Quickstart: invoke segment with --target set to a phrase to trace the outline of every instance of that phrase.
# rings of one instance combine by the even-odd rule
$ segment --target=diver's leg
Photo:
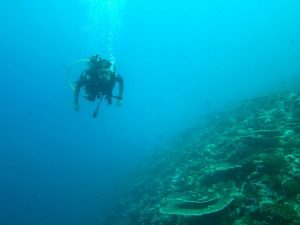
[[[111,94],[106,96],[107,102],[110,106],[112,103],[112,95]]]
[[[96,99],[96,95],[86,95],[88,96],[83,96],[89,101],[95,101]]]
[[[85,89],[86,96],[84,96],[87,100],[91,101],[95,101],[97,96],[94,91],[93,88],[86,86]]]

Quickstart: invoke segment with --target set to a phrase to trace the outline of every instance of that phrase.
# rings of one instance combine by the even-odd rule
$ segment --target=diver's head
[[[101,66],[101,64],[102,58],[97,54],[98,55],[91,56],[89,59],[88,65],[92,67],[97,67]]]
[[[106,69],[109,69],[111,67],[112,63],[110,61],[106,60],[102,60],[102,67]]]

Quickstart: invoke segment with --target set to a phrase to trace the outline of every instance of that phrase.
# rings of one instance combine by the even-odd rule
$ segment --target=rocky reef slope
[[[234,107],[229,111],[210,116],[205,126],[193,131],[183,143],[175,145],[166,150],[159,153],[141,167],[139,171],[130,182],[130,189],[108,214],[103,223],[113,225],[231,225],[300,225],[300,92],[293,91],[265,96],[245,101]]]

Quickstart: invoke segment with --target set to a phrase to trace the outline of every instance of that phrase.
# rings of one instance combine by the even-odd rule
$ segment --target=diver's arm
[[[118,98],[121,99],[123,98],[124,82],[124,81],[122,77],[118,74],[117,81],[119,84],[119,93]]]
[[[78,102],[80,90],[80,86],[78,84],[75,86],[74,95],[74,109],[76,112],[79,111],[79,106]]]
[[[123,78],[119,75],[117,73],[117,77],[116,82],[118,82],[119,89],[119,93],[117,97],[117,106],[121,106],[122,105],[123,93],[124,87],[124,83]]]
[[[83,72],[80,77],[78,81],[76,83],[74,91],[74,109],[77,113],[78,112],[80,108],[79,107],[78,99],[79,99],[80,88],[85,85],[86,81],[86,72]]]

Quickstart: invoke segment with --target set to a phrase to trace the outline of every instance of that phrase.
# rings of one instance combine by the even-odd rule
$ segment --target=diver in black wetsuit
[[[95,101],[96,99],[104,96],[107,100],[108,104],[112,104],[112,97],[117,98],[117,104],[119,107],[122,103],[124,85],[123,78],[117,73],[111,69],[112,63],[109,61],[100,57],[98,54],[94,56],[90,57],[89,64],[89,68],[82,73],[78,81],[76,82],[74,94],[74,109],[76,112],[80,110],[78,100],[81,87],[84,87],[86,94],[85,98],[90,101]],[[112,96],[113,89],[116,83],[120,84],[119,85],[119,91],[118,96]]]

